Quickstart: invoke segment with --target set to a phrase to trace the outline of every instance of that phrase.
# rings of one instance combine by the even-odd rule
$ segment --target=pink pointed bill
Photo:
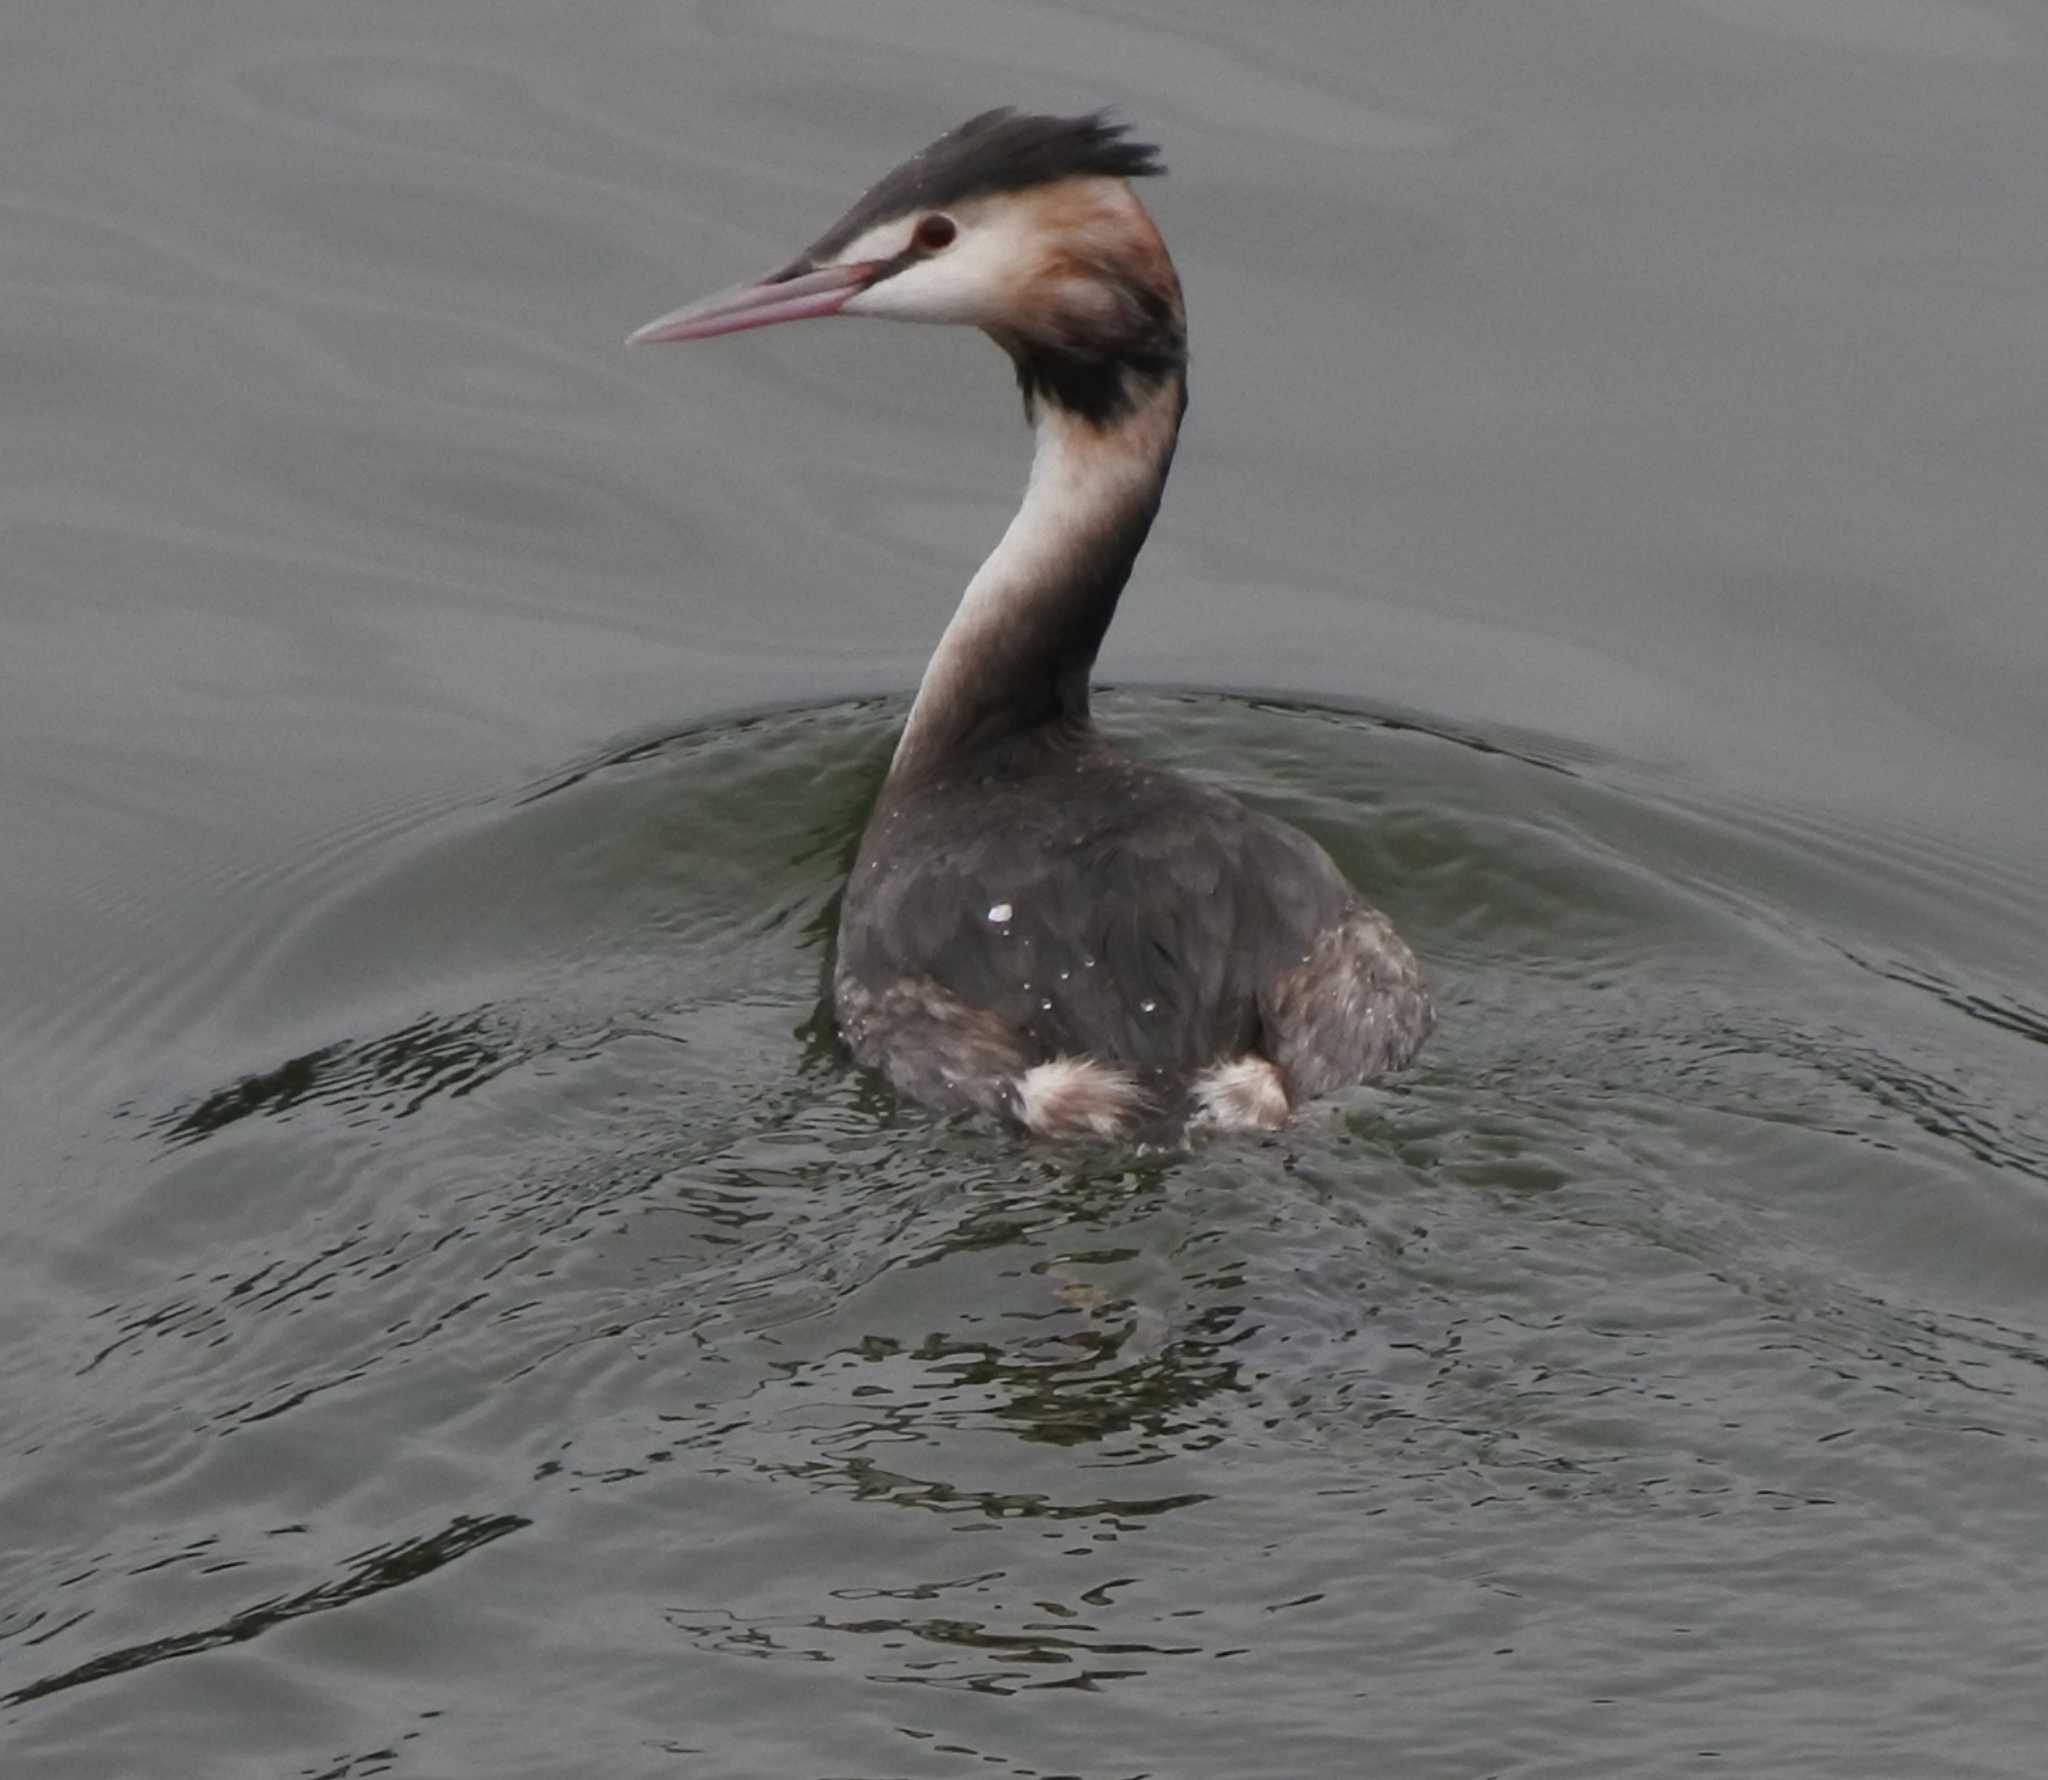
[[[872,262],[824,267],[783,280],[739,286],[678,309],[638,329],[627,338],[630,345],[699,339],[835,313],[872,281],[880,268]]]

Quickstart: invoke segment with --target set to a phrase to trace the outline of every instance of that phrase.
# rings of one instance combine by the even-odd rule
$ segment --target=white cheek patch
[[[840,313],[902,320],[979,325],[994,325],[1013,309],[1019,277],[1036,259],[1027,216],[1000,211],[975,217],[953,213],[961,229],[952,245],[917,261],[846,303]],[[907,247],[916,219],[911,217],[869,231],[840,257],[844,261],[887,258]]]
[[[981,263],[981,256],[955,249],[933,259],[918,261],[851,299],[841,313],[914,321],[975,324],[992,314],[991,283],[996,269]]]

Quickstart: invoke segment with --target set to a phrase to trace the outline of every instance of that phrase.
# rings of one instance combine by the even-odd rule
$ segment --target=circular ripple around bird
[[[524,1670],[565,1602],[583,1630],[546,1656],[606,1767],[699,1725],[778,1772],[887,1765],[862,1725],[1044,1771],[1280,1773],[1259,1729],[1286,1715],[1290,1774],[1355,1749],[1358,1703],[1330,1693],[1331,1652],[1371,1681],[1393,1765],[1442,1766],[1445,1690],[1588,1774],[1632,1774],[1679,1732],[1763,1768],[1785,1736],[1836,1736],[1857,1675],[1897,1669],[1931,1641],[1990,1676],[2027,1635],[2048,1354],[2026,1315],[2048,1200],[2038,1093],[2042,995],[1953,949],[1901,836],[1824,836],[1578,751],[1264,700],[1145,692],[1105,700],[1108,724],[1140,752],[1211,776],[1316,832],[1398,921],[1435,973],[1445,1020],[1417,1070],[1308,1115],[1279,1139],[1158,1157],[1048,1151],[894,1108],[840,1056],[820,1004],[838,883],[900,711],[873,703],[771,713],[645,743],[388,838],[332,876],[224,994],[196,1066],[122,1120],[135,1192],[76,1242],[61,1277],[96,1313],[41,1321],[7,1363],[31,1556],[8,1564],[0,1689],[29,1751],[62,1752],[64,1707],[125,1679],[125,1721],[172,1759],[198,1737],[172,1668],[334,1713],[361,1699],[366,1652],[405,1649],[408,1698],[463,1698],[475,1639],[420,1613],[485,1615]],[[1020,1733],[989,1704],[1051,1685],[1089,1704]],[[269,1652],[276,1673],[171,1662],[231,1645]],[[2031,920],[2023,886],[1987,870],[1982,903]],[[1770,1704],[1747,1730],[1710,1707],[1742,1691]],[[786,1714],[788,1662],[805,1664],[806,1730]],[[1974,1723],[2005,1735],[2018,1709],[1986,1693]],[[1612,1677],[1612,1710],[1573,1689],[1590,1672]]]

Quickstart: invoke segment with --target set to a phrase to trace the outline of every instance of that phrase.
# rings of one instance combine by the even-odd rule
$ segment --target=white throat
[[[1113,606],[1158,501],[1177,437],[1183,397],[1178,381],[1169,381],[1147,395],[1125,418],[1101,428],[1049,402],[1039,412],[1033,461],[1021,503],[999,543],[968,584],[920,683],[892,765],[892,775],[946,742],[981,706],[1001,702],[1006,678],[1046,671],[1049,636],[1056,638],[1062,625],[1088,635],[1088,659]]]

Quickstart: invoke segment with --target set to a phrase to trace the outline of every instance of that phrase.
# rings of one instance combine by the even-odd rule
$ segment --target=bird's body
[[[996,1113],[1052,1135],[1183,1128],[1191,1122],[1278,1124],[1296,1101],[1404,1062],[1413,1030],[1380,1009],[1420,995],[1412,961],[1383,920],[1365,910],[1327,856],[1310,838],[1219,791],[1134,761],[1086,732],[1042,738],[918,785],[886,787],[846,890],[834,992],[843,1029],[855,1053],[924,1105]]]
[[[1088,674],[1163,491],[1186,405],[1185,332],[1179,282],[1156,230],[1125,179],[1159,170],[1152,153],[1098,118],[1056,119],[997,112],[970,121],[885,178],[800,260],[775,278],[665,317],[635,339],[692,338],[834,311],[980,325],[1011,354],[1039,439],[1021,510],[967,590],[928,668],[864,839],[843,903],[833,998],[850,1049],[911,1099],[938,1109],[988,1112],[1041,1135],[1117,1137],[1217,1126],[1277,1126],[1304,1100],[1406,1064],[1435,1018],[1412,954],[1310,838],[1214,789],[1127,758],[1101,737],[1089,717]]]

